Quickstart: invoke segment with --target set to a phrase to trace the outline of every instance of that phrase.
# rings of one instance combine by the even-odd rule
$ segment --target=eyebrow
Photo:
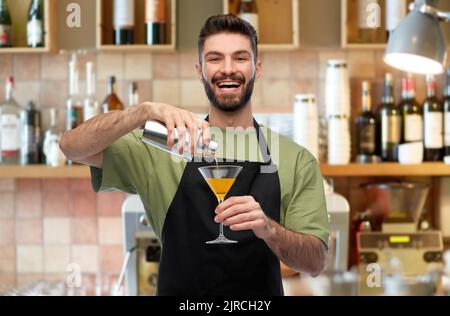
[[[247,55],[251,56],[251,53],[249,51],[245,50],[239,50],[235,52],[234,51],[233,55],[248,54]],[[206,52],[205,57],[207,57],[211,55],[216,55],[223,56],[224,54],[220,52],[216,51],[211,51],[207,53]]]

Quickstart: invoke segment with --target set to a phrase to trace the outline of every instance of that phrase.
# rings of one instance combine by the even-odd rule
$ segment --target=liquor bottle
[[[102,102],[103,112],[105,113],[116,110],[123,110],[124,108],[123,104],[118,97],[116,93],[116,79],[113,75],[108,78],[108,94],[103,103]]]
[[[8,77],[6,80],[6,102],[0,106],[0,163],[5,164],[19,164],[20,160],[20,147],[21,137],[20,120],[23,110],[18,104],[13,97],[14,81],[13,77]]]
[[[392,74],[386,72],[383,88],[383,92],[382,103],[379,109],[380,139],[380,153],[383,161],[398,161],[398,145],[400,144],[401,136],[401,116],[400,112],[394,103],[393,89],[394,89]]]
[[[398,25],[405,17],[407,13],[407,0],[386,0],[386,37],[388,41],[390,36],[390,35],[395,29]]]
[[[135,14],[135,4],[134,0],[114,0],[114,37],[113,41],[115,45],[126,45],[133,44],[134,40]]]
[[[129,86],[129,94],[128,107],[134,106],[139,104],[139,96],[137,84],[136,82],[131,82]]]
[[[28,46],[33,48],[40,47],[44,47],[44,33],[43,10],[43,0],[32,0],[29,9],[28,13],[27,34],[27,40]]]
[[[146,45],[164,44],[166,41],[165,35],[166,29],[166,0],[146,0],[146,38]]]
[[[399,109],[401,113],[402,117],[402,124],[401,143],[419,142],[423,142],[423,124],[422,109],[420,105],[416,100],[415,95],[415,81],[409,73],[407,77],[402,79],[402,100],[399,105]]]
[[[84,121],[86,121],[100,114],[101,114],[101,109],[96,97],[96,88],[95,77],[94,66],[93,62],[86,62],[86,96],[84,100],[84,106],[83,111],[84,117]]]
[[[57,110],[54,108],[50,108],[50,127],[46,130],[44,135],[43,150],[46,165],[54,167],[63,166],[66,164],[66,158],[60,149],[59,144],[61,140],[63,132],[57,125]]]
[[[425,161],[442,161],[443,157],[444,142],[443,141],[443,122],[444,118],[443,107],[441,103],[436,96],[436,82],[434,76],[430,75],[427,75],[427,97],[423,105],[424,121],[424,145],[425,149],[424,156]]]
[[[371,109],[371,96],[370,83],[367,81],[362,81],[362,112],[356,119],[356,140],[357,156],[374,156],[376,153],[376,118]]]
[[[83,121],[83,103],[82,99],[79,94],[79,75],[77,69],[77,62],[75,56],[69,63],[69,94],[68,98],[66,102],[66,130],[70,130],[75,128],[80,125]]]
[[[377,28],[381,25],[379,14],[376,9],[380,7],[378,1],[379,0],[358,0],[358,43],[376,43],[377,39]]]
[[[21,164],[23,165],[36,164],[40,163],[41,130],[41,112],[35,109],[34,103],[31,100],[26,107],[26,111],[22,111],[21,122],[22,133],[21,142]]]
[[[241,0],[239,12],[239,17],[252,25],[257,33],[258,35],[259,33],[259,18],[258,11],[256,3],[256,1],[252,0]]]
[[[444,130],[445,128],[444,136],[445,154],[446,156],[450,156],[450,68],[447,68],[446,75],[444,91]]]
[[[11,47],[12,45],[12,22],[8,7],[7,0],[0,0],[0,48]]]

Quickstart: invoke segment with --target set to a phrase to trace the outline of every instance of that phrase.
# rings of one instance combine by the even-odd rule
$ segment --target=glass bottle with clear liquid
[[[84,121],[86,121],[100,114],[101,114],[101,109],[98,101],[96,97],[96,92],[95,77],[94,66],[93,62],[87,62],[86,65],[86,96],[84,100],[84,106],[83,111],[84,117]]]
[[[13,96],[14,85],[14,81],[13,77],[8,77],[6,81],[6,102],[0,106],[0,164],[20,164],[20,158],[21,132],[20,120],[24,109],[18,105]]]

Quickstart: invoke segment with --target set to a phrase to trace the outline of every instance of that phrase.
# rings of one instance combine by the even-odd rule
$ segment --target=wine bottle
[[[423,105],[424,121],[424,145],[425,149],[424,156],[425,161],[442,161],[443,157],[444,144],[443,139],[443,122],[444,118],[443,107],[441,103],[436,96],[436,84],[435,77],[431,75],[427,75],[427,97]]]
[[[43,11],[43,0],[32,0],[29,9],[28,13],[27,34],[27,40],[28,46],[33,48],[40,47],[44,47],[44,34]]]
[[[12,22],[8,7],[7,0],[0,0],[0,48],[12,47]]]
[[[84,117],[84,121],[86,121],[100,114],[101,114],[101,109],[96,97],[96,90],[95,77],[94,66],[93,62],[86,62],[86,96],[84,100],[84,106],[83,111]]]
[[[166,27],[166,0],[146,0],[146,41],[147,45],[164,44],[166,41],[165,37]]]
[[[416,100],[415,95],[415,81],[409,73],[407,77],[402,79],[402,100],[399,105],[399,109],[401,113],[402,117],[402,132],[401,143],[419,142],[423,142],[423,124],[422,109],[420,105]]]
[[[444,130],[445,128],[444,136],[445,154],[446,156],[450,156],[450,68],[447,68],[446,75],[444,91]]]
[[[0,106],[0,163],[5,164],[19,164],[20,160],[20,144],[21,138],[20,119],[22,116],[23,109],[18,104],[13,97],[14,85],[14,78],[9,76],[6,80],[6,102]]]
[[[116,93],[116,77],[112,76],[108,78],[108,94],[102,104],[103,110],[104,114],[105,113],[116,110],[123,110],[124,108],[123,104],[119,98]]]
[[[135,4],[134,0],[114,0],[114,38],[113,40],[115,45],[126,45],[133,44],[134,40],[134,33],[135,21],[134,10]]]
[[[356,119],[356,138],[357,156],[372,156],[376,154],[376,118],[371,109],[371,96],[370,83],[367,81],[362,81],[362,112]]]
[[[239,12],[239,17],[247,22],[252,25],[258,35],[259,33],[259,17],[257,8],[256,1],[252,0],[241,0],[241,2]]]
[[[139,104],[139,96],[137,84],[136,82],[131,82],[129,85],[129,94],[128,107],[134,106]]]
[[[393,89],[394,89],[392,74],[386,72],[383,88],[383,92],[382,103],[379,109],[380,138],[380,153],[383,161],[398,161],[398,145],[400,144],[401,136],[401,117],[400,112],[394,103]]]
[[[35,104],[31,101],[27,103],[26,111],[22,111],[21,124],[22,131],[21,154],[21,164],[23,165],[36,164],[40,163],[41,130],[41,112],[35,108]]]

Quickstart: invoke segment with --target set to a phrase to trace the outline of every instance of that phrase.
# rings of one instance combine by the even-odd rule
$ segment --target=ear
[[[261,60],[257,60],[255,67],[255,78],[257,79],[261,76],[262,72],[262,64]]]
[[[200,81],[203,81],[202,66],[200,63],[199,63],[195,64],[195,65],[197,72],[198,77]]]

